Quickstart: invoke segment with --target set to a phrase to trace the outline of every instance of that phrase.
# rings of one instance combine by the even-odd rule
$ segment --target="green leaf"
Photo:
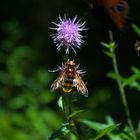
[[[135,74],[134,74],[128,78],[124,80],[123,85],[123,86],[127,86],[128,85],[133,87],[134,86],[137,84],[136,81],[139,77]]]
[[[112,117],[111,116],[107,116],[106,118],[106,122],[110,125],[112,125],[116,124]]]
[[[78,114],[84,112],[84,110],[79,110],[75,111],[68,116],[68,119],[72,118]]]
[[[107,72],[107,77],[109,77],[115,80],[120,79],[122,81],[126,80],[122,77],[123,76],[117,75],[117,74],[113,72],[109,72],[108,74]]]
[[[112,125],[104,129],[99,131],[96,136],[92,139],[90,140],[97,140],[102,137],[108,134],[112,131],[117,128],[118,125]]]
[[[133,24],[132,25],[133,30],[138,34],[136,35],[139,35],[140,37],[140,29],[137,25]]]
[[[58,105],[63,111],[64,107],[63,109],[63,103],[62,96],[60,96],[60,98],[58,100]]]
[[[139,69],[135,67],[131,67],[132,72],[136,73],[134,74],[139,74],[140,77],[140,70]]]
[[[82,120],[81,122],[83,123],[92,129],[97,131],[96,135],[93,136],[95,137],[90,140],[96,140],[104,136],[104,135],[108,135],[111,131],[117,128],[118,124],[108,125],[109,124],[104,124],[100,123],[87,120]]]
[[[140,85],[136,80],[138,80],[140,76],[140,70],[134,67],[131,67],[131,69],[133,73],[132,75],[127,78],[125,78],[123,82],[123,86],[129,86],[134,88],[139,89]]]
[[[72,133],[70,133],[70,140],[77,140],[77,137]]]
[[[101,130],[101,127],[103,129],[109,126],[106,124],[96,122],[87,120],[82,120],[81,122],[88,126],[89,127],[97,131]]]
[[[127,140],[134,140],[133,133],[130,127],[126,126],[125,127],[120,135],[121,135],[121,137]]]
[[[140,83],[136,81],[135,81],[130,84],[132,85],[129,85],[129,87],[134,88],[138,91],[140,91]]]
[[[107,44],[108,43],[105,43],[101,42],[101,45],[106,48],[109,49],[114,49],[118,46],[117,45],[115,42],[111,42]]]
[[[51,135],[48,139],[49,140],[54,140],[59,137],[62,136],[63,136],[67,135],[70,131],[70,127],[69,123],[66,123],[64,124]]]
[[[106,48],[110,48],[109,45],[109,44],[102,42],[101,41],[101,45]]]
[[[111,52],[107,51],[103,51],[108,57],[113,58],[114,56],[115,55]]]

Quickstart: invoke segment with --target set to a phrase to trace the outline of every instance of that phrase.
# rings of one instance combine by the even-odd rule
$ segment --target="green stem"
[[[70,115],[72,110],[71,107],[71,99],[70,95],[69,95],[62,93],[62,97],[63,107],[64,114],[66,121],[70,122],[69,121],[68,119],[67,119],[69,115]]]
[[[72,99],[71,94],[68,94],[62,93],[62,96],[63,108],[65,119],[67,122],[73,126],[73,132],[74,132],[78,139],[79,140],[80,140],[80,136],[78,132],[76,122],[76,118],[75,120],[71,118],[69,118],[69,116],[72,112],[72,101],[71,97]]]
[[[120,79],[120,78],[117,78],[117,81],[119,89],[121,95],[122,101],[124,108],[127,120],[127,122],[133,134],[134,140],[138,140],[137,139],[134,129],[132,121],[130,114],[130,113],[126,97],[124,88]],[[110,51],[113,55],[112,60],[114,70],[117,76],[118,77],[120,77],[119,69],[118,68],[117,61],[116,57],[115,48],[111,48]],[[111,42],[113,42],[113,35],[112,31],[109,31],[109,37]]]

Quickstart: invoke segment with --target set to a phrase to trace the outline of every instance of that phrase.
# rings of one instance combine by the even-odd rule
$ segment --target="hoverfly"
[[[57,79],[55,80],[51,86],[50,90],[53,92],[54,91],[58,89],[59,88],[61,88],[64,93],[70,93],[74,91],[75,88],[79,93],[80,93],[86,97],[88,97],[88,90],[84,82],[81,77],[81,75],[86,72],[81,71],[83,70],[78,70],[79,65],[77,65],[74,63],[74,59],[73,61],[68,60],[65,64],[62,64],[62,67],[58,67],[58,69],[54,71],[51,72],[54,72],[59,71],[59,75]]]

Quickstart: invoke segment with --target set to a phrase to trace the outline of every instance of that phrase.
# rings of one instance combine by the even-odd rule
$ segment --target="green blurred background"
[[[126,121],[125,116],[117,86],[115,81],[106,77],[107,72],[113,71],[111,61],[103,52],[103,48],[100,44],[100,42],[108,42],[108,31],[100,22],[93,18],[90,9],[84,0],[19,0],[6,0],[1,2],[0,7],[0,140],[44,140],[48,138],[48,136],[62,124],[63,120],[61,109],[57,105],[57,101],[60,95],[59,91],[51,94],[49,90],[51,84],[58,74],[50,73],[47,71],[55,69],[63,62],[62,55],[64,51],[57,52],[50,35],[53,31],[48,28],[55,26],[50,23],[53,22],[59,22],[58,17],[59,15],[63,16],[65,12],[68,17],[72,18],[76,15],[84,21],[86,21],[86,27],[88,27],[88,31],[83,32],[87,37],[81,50],[78,50],[78,54],[75,58],[76,62],[81,64],[82,69],[87,70],[86,80],[88,81],[89,97],[85,99],[82,95],[77,95],[78,100],[75,104],[75,109],[86,109],[85,113],[82,113],[79,117],[93,120],[101,122],[104,122],[107,115],[111,115],[115,121],[125,123]],[[117,51],[118,66],[122,75],[127,77],[131,74],[130,67],[133,66],[140,68],[140,57],[138,57],[134,49],[134,43],[139,38],[132,29],[130,23],[126,29],[126,31],[116,36],[115,39],[119,45]],[[135,128],[137,125],[139,121],[140,115],[139,105],[140,107],[140,92],[133,89],[126,89],[127,94],[126,94]],[[130,16],[132,19],[132,23],[139,25],[140,21],[139,15],[140,11],[140,0],[129,0],[130,10]]]

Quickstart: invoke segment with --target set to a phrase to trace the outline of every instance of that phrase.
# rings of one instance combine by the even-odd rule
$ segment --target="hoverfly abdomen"
[[[71,93],[73,90],[73,84],[71,83],[64,83],[64,85],[62,87],[62,91],[65,93]]]

